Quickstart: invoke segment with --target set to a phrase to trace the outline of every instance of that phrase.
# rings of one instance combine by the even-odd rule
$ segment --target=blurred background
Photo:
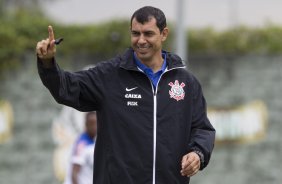
[[[37,74],[35,50],[37,42],[48,37],[47,25],[53,25],[55,37],[64,37],[64,41],[57,47],[57,56],[60,66],[66,70],[75,71],[122,53],[130,45],[129,20],[135,10],[146,5],[155,6],[163,10],[167,17],[170,30],[170,36],[165,45],[165,49],[177,53],[183,57],[188,67],[201,82],[208,105],[208,115],[217,132],[216,144],[209,166],[190,180],[194,184],[280,184],[282,180],[282,138],[281,134],[282,90],[282,1],[276,0],[176,0],[119,0],[105,0],[101,1],[89,0],[0,0],[0,139],[0,184],[57,184],[61,183],[64,172],[63,162],[62,139],[66,139],[63,126],[73,126],[67,122],[81,123],[81,115],[56,103],[47,90],[42,84]],[[73,140],[78,132],[68,132]],[[59,131],[57,124],[64,124]]]

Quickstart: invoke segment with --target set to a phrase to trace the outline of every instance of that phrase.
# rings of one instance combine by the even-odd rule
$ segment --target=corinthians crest
[[[167,85],[171,86],[171,89],[169,90],[170,98],[173,98],[178,101],[181,100],[183,100],[185,96],[185,92],[183,88],[186,85],[182,82],[180,85],[179,83],[178,79],[177,81],[176,79],[174,83],[171,82]]]

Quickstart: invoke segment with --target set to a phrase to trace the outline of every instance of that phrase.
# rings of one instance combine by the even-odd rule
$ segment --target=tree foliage
[[[117,20],[95,25],[65,25],[59,24],[46,18],[38,11],[29,12],[23,11],[18,11],[11,16],[0,16],[0,73],[4,70],[10,69],[21,65],[25,60],[26,55],[35,55],[35,49],[36,45],[39,40],[47,38],[48,34],[47,25],[53,25],[56,37],[64,37],[64,42],[58,48],[58,54],[64,58],[68,59],[77,60],[84,57],[91,58],[104,59],[112,57],[117,54],[123,52],[125,48],[130,47],[129,20]],[[212,28],[194,29],[187,31],[189,42],[189,55],[234,55],[257,54],[282,54],[282,27],[271,25],[261,28],[238,27],[233,29],[222,31],[216,31]],[[170,51],[173,49],[173,36],[171,35],[166,43],[165,48]]]
[[[237,27],[227,30],[219,32],[209,28],[193,30],[189,30],[189,48],[190,54],[199,55],[235,55],[258,54],[271,54],[269,55],[278,54],[282,54],[282,27],[280,26],[270,24],[264,27],[258,28],[253,28],[242,26]]]

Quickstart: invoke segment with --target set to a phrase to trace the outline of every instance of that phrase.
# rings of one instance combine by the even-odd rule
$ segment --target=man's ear
[[[166,27],[165,27],[162,32],[161,35],[162,33],[162,41],[165,41],[167,38],[169,33],[169,29]]]

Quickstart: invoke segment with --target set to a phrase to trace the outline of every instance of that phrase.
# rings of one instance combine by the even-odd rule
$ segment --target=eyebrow
[[[149,31],[145,31],[142,33],[147,34],[152,34],[153,33],[154,35],[155,32],[151,30],[147,30]],[[139,33],[140,35],[141,32],[136,30],[131,30],[131,33]]]

